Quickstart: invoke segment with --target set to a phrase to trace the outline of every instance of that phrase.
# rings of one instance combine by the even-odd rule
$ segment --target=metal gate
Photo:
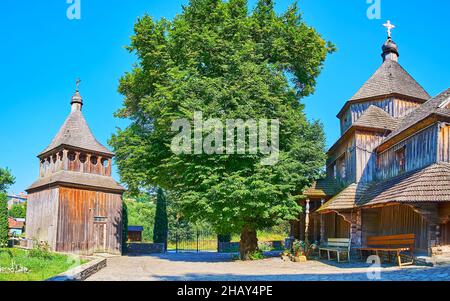
[[[168,251],[183,252],[217,252],[218,245],[217,236],[210,228],[200,225],[177,224],[169,230],[168,237]]]

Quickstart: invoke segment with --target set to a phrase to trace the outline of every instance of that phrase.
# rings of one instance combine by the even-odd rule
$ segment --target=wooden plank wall
[[[379,167],[377,170],[377,179],[385,179],[393,177],[399,174],[398,163],[396,160],[396,151],[405,146],[405,172],[415,170],[429,165],[433,163],[437,162],[437,153],[438,125],[435,124],[402,141],[380,154],[378,154],[379,158]]]
[[[416,242],[415,246],[418,250],[425,251],[427,250],[427,229],[428,225],[425,219],[421,215],[417,213],[410,207],[406,205],[393,205],[380,208],[370,209],[363,209],[362,216],[362,225],[363,245],[367,240],[367,236],[377,236],[414,233],[416,236]]]
[[[439,161],[448,162],[450,162],[450,125],[442,124],[441,123],[441,127],[439,131],[439,140],[438,153]]]
[[[383,100],[374,100],[352,104],[346,112],[342,116],[340,121],[341,129],[341,134],[343,134],[356,120],[360,118],[363,113],[367,110],[369,106],[373,105],[378,107],[382,109],[394,117],[403,117],[411,112],[421,104],[414,101],[402,99],[392,98],[388,98]]]
[[[420,106],[420,103],[413,101],[409,100],[399,99],[395,98],[397,99],[394,99],[394,106],[393,110],[394,112],[393,116],[397,118],[406,116],[410,113],[415,109]]]
[[[350,224],[347,222],[340,216],[335,213],[332,212],[324,215],[325,235],[325,239],[332,238],[350,238]]]
[[[26,238],[31,240],[46,241],[53,250],[55,249],[57,226],[58,200],[58,189],[56,188],[30,193],[28,197],[27,205],[26,228]]]
[[[122,230],[122,222],[121,218],[122,210],[122,199],[120,194],[116,194],[103,192],[61,187],[59,200],[58,232],[56,244],[57,251],[78,253],[83,254],[91,254],[95,251],[99,251],[95,243],[95,239],[98,235],[94,230],[94,217],[98,217],[105,218],[106,226],[106,248],[104,252],[115,254],[120,254]]]
[[[441,229],[440,231],[441,235],[440,240],[441,238],[441,244],[444,245],[450,245],[450,222],[444,223],[446,224],[441,225]]]
[[[332,165],[337,164],[336,160],[343,155],[345,156],[346,177],[344,178],[341,177],[341,172],[338,168],[337,173],[337,180],[343,184],[347,184],[355,182],[356,176],[356,169],[355,171],[356,161],[355,138],[356,137],[352,136],[347,140],[340,145],[338,149],[328,158],[327,163],[327,172],[328,176],[333,177],[333,169]]]
[[[352,104],[347,111],[343,115],[341,118],[341,134],[343,134],[356,120],[360,118],[363,113],[372,105],[374,105],[384,110],[390,114],[390,115],[394,116],[394,100],[391,98],[381,100],[375,100],[357,103]]]
[[[379,145],[385,136],[385,134],[373,132],[357,131],[356,134],[356,182],[369,182],[375,180],[376,174],[376,155],[373,150]]]

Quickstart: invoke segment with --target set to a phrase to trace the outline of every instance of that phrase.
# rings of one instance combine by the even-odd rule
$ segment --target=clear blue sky
[[[113,117],[113,113],[121,106],[122,98],[117,92],[118,80],[123,73],[131,68],[135,58],[123,48],[128,44],[136,18],[146,13],[158,18],[163,16],[169,19],[181,11],[181,5],[187,2],[178,0],[81,0],[81,20],[68,20],[66,16],[67,0],[0,0],[0,100],[1,109],[0,128],[0,167],[10,167],[17,179],[16,184],[11,188],[11,192],[21,192],[36,179],[38,174],[38,160],[35,156],[48,145],[69,113],[69,102],[74,90],[74,83],[77,76],[82,78],[81,93],[85,101],[84,114],[98,140],[105,144],[116,127],[126,126],[126,122]],[[393,32],[393,37],[399,46],[401,65],[433,96],[450,86],[449,76],[450,64],[450,27],[448,20],[450,0],[381,0],[381,20],[369,20],[366,15],[368,5],[365,0],[299,0],[299,6],[307,23],[313,26],[327,39],[335,43],[340,51],[330,56],[319,79],[316,93],[304,100],[309,118],[323,120],[329,146],[339,137],[338,120],[334,117],[346,100],[350,98],[381,63],[380,48],[386,37],[382,24],[389,18],[397,27]],[[289,0],[278,0],[276,5],[278,12],[283,10],[293,1]]]

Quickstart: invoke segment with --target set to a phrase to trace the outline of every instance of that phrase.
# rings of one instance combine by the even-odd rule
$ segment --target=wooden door
[[[94,252],[101,253],[106,252],[106,223],[104,222],[94,222]]]

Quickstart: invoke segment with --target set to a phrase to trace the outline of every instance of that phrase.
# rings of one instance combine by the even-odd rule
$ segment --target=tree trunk
[[[240,256],[241,260],[247,260],[249,259],[249,255],[254,252],[257,251],[258,247],[257,240],[257,235],[256,230],[247,225],[245,225],[242,230],[240,238],[240,247],[239,245]]]

